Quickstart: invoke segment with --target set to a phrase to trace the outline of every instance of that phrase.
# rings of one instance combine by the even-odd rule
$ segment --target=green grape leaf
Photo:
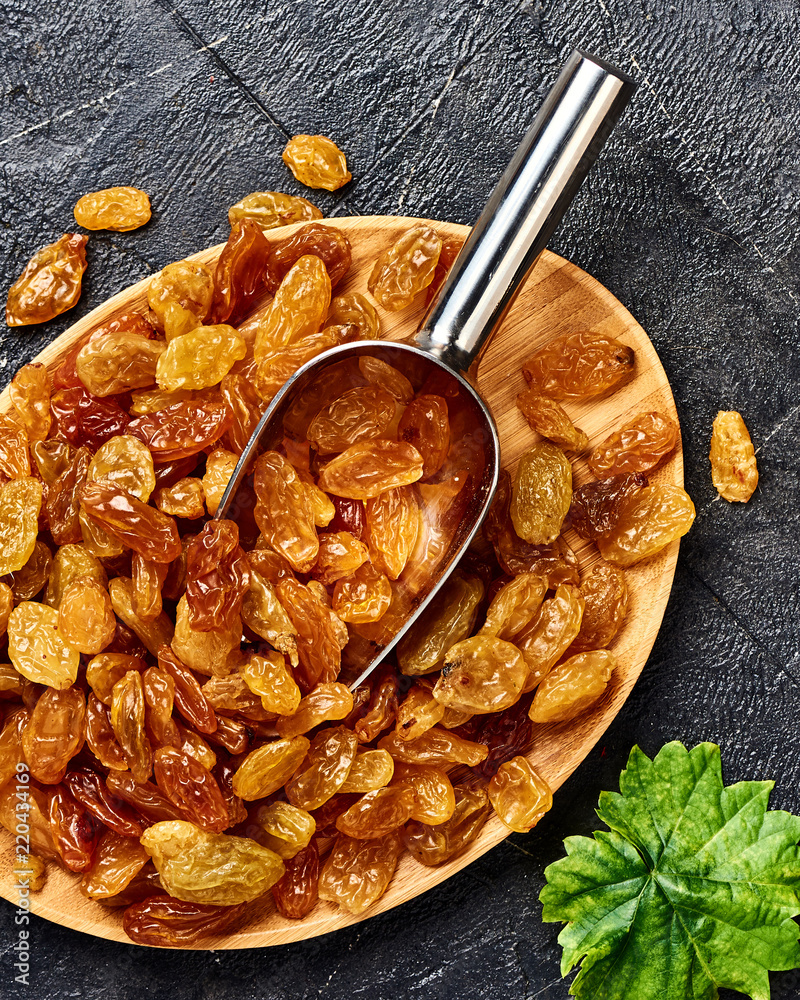
[[[620,779],[620,793],[602,792],[597,813],[611,832],[597,831],[592,838],[572,837],[565,841],[567,856],[545,870],[547,882],[540,895],[544,921],[567,923],[560,936],[563,976],[578,964],[582,966],[570,989],[572,996],[593,1000],[716,1000],[719,986],[737,990],[757,1000],[770,1000],[769,972],[800,967],[799,927],[792,918],[800,913],[800,819],[786,812],[767,810],[773,782],[741,782],[724,788],[719,747],[706,742],[689,751],[679,742],[671,742],[652,761],[635,746]]]

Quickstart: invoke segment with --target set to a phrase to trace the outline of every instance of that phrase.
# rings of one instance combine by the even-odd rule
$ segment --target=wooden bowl
[[[545,250],[485,354],[478,371],[478,387],[494,413],[502,443],[503,465],[513,471],[520,457],[538,439],[515,406],[516,395],[525,387],[520,366],[539,346],[557,335],[583,328],[610,334],[636,351],[636,377],[610,396],[583,403],[567,403],[566,409],[594,446],[625,420],[643,411],[658,410],[678,421],[670,386],[652,343],[636,320],[599,282],[563,258]],[[677,540],[656,556],[625,571],[630,597],[626,624],[611,646],[619,664],[602,699],[587,713],[571,723],[535,727],[529,759],[555,791],[574,772],[619,712],[646,662],[661,623],[670,592],[679,546]],[[290,921],[277,914],[270,893],[253,905],[253,916],[241,930],[198,944],[201,949],[265,947],[312,937],[359,922],[418,896],[456,873],[504,839],[511,832],[493,815],[466,852],[438,868],[423,867],[405,853],[385,896],[358,918],[322,901],[303,921]],[[50,865],[44,890],[30,896],[32,912],[62,925],[111,940],[130,943],[122,928],[121,912],[85,898],[78,889],[79,877]],[[353,267],[336,291],[366,290],[367,279],[376,255],[413,223],[426,220],[379,216],[324,220],[345,232],[353,245]],[[36,359],[54,369],[67,349],[86,333],[119,313],[145,309],[148,279],[127,288],[87,315],[44,349]],[[383,336],[400,340],[414,331],[424,310],[421,302],[397,314],[381,313]],[[16,904],[16,884],[12,873],[13,837],[0,829],[0,895]],[[683,485],[683,463],[680,442],[670,458],[651,475],[651,482]],[[595,546],[570,532],[566,537],[579,557],[582,577],[600,558]],[[442,237],[466,237],[469,227],[439,222],[429,222]],[[216,245],[191,258],[213,266],[223,247]],[[573,463],[576,486],[591,478],[583,457]],[[267,234],[270,239],[295,231],[297,225]],[[0,411],[10,408],[7,389],[0,397]]]

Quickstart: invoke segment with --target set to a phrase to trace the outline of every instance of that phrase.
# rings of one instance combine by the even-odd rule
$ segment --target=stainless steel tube
[[[630,77],[596,57],[574,51],[519,148],[499,182],[413,341],[457,371],[467,371],[479,357],[481,350],[510,305],[519,288],[560,221],[637,86]]]

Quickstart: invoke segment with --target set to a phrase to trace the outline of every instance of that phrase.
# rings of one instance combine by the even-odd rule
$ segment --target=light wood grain
[[[545,251],[483,358],[477,376],[478,388],[492,408],[500,432],[504,466],[511,469],[537,438],[515,407],[515,396],[525,387],[519,366],[540,344],[563,332],[586,328],[612,335],[636,350],[636,377],[619,391],[598,401],[565,405],[576,424],[587,432],[592,447],[623,421],[639,412],[657,409],[678,420],[669,383],[651,341],[627,310],[596,280],[566,260]],[[580,764],[620,710],[644,666],[660,626],[670,592],[678,551],[677,541],[658,556],[626,571],[630,595],[628,619],[612,648],[620,663],[602,700],[581,719],[566,724],[534,727],[534,742],[528,758],[556,790]],[[419,895],[460,870],[504,839],[510,831],[494,816],[465,854],[439,868],[424,868],[405,855],[385,896],[361,917],[349,916],[323,902],[303,921],[288,921],[276,913],[269,894],[257,905],[247,926],[231,935],[206,941],[201,947],[233,949],[277,945],[322,934],[367,919]],[[78,877],[51,866],[44,890],[31,896],[33,912],[71,928],[115,941],[128,941],[122,930],[121,913],[84,898],[78,890]],[[391,217],[364,217],[325,221],[342,229],[353,243],[353,266],[338,291],[366,290],[366,280],[376,255],[414,220]],[[79,321],[43,351],[37,359],[54,369],[67,349],[84,334],[121,313],[146,307],[147,279],[119,293]],[[381,313],[384,337],[399,340],[413,332],[423,311],[420,304],[397,314]],[[0,830],[0,895],[16,904],[16,885],[10,873],[13,853],[12,836]],[[684,485],[680,443],[667,463],[651,476],[651,481]],[[595,547],[570,533],[567,538],[579,556],[582,575],[599,559]],[[440,222],[431,223],[442,236],[466,236],[468,228]],[[222,248],[216,245],[193,257],[208,264],[215,262]],[[576,486],[590,478],[584,460],[574,462]],[[0,411],[9,408],[7,389],[0,397]],[[279,235],[295,230],[288,226]]]

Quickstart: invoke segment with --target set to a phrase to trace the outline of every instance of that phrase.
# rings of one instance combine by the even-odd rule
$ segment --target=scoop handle
[[[466,372],[476,362],[530,270],[564,215],[637,86],[632,79],[603,60],[576,50],[570,57],[489,200],[412,341],[458,371]]]

